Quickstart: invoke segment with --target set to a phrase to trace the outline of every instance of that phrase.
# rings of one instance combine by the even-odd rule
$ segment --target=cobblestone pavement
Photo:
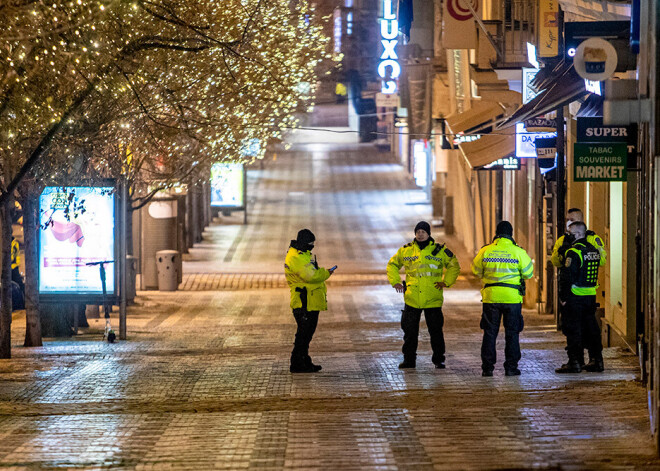
[[[493,378],[480,377],[479,293],[470,279],[464,277],[446,293],[447,370],[433,369],[427,332],[422,327],[417,370],[399,371],[401,332],[399,322],[402,299],[376,275],[392,252],[411,235],[411,224],[429,212],[428,205],[405,205],[415,197],[400,170],[363,146],[356,151],[340,151],[336,162],[299,149],[279,157],[251,177],[251,225],[238,227],[223,219],[207,231],[205,241],[192,251],[186,265],[188,290],[169,293],[141,292],[129,312],[129,341],[113,344],[101,343],[102,319],[90,319],[91,327],[73,339],[49,339],[43,348],[25,349],[18,346],[24,334],[24,314],[14,314],[14,359],[0,361],[0,467],[23,469],[81,468],[170,469],[382,469],[660,469],[650,434],[645,388],[637,381],[637,357],[619,349],[605,349],[606,372],[558,376],[553,371],[564,359],[564,341],[549,317],[526,311],[521,377],[505,377],[500,362]],[[301,225],[309,225],[319,236],[319,259],[339,264],[342,271],[329,288],[329,311],[322,314],[310,354],[324,368],[320,373],[291,375],[287,367],[295,326],[288,305],[288,293],[277,277],[288,240]],[[310,165],[321,175],[343,166],[345,177],[337,178],[338,195],[322,185],[317,194],[307,184]],[[306,191],[299,204],[283,209],[295,191]],[[468,256],[460,253],[464,269]]]

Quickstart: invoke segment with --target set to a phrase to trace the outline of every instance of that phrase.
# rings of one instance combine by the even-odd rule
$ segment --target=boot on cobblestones
[[[582,369],[578,361],[576,360],[570,360],[565,364],[564,364],[559,368],[555,369],[555,372],[560,374],[567,373],[579,373],[583,370]]]
[[[398,368],[401,369],[409,369],[416,368],[416,361],[407,359],[403,359],[405,360],[399,364]]]
[[[438,369],[445,369],[445,365],[444,362],[438,362],[440,363],[435,363],[435,368]]]
[[[505,372],[505,376],[517,376],[521,375],[521,371],[517,368],[513,369],[506,369]]]
[[[320,369],[321,368],[317,365],[291,365],[290,368],[290,372],[293,373],[314,373],[319,371]]]
[[[493,370],[483,370],[482,372],[482,376],[485,377],[492,377],[493,375]]]
[[[604,370],[604,363],[602,359],[598,360],[591,360],[588,364],[584,365],[583,369],[586,371],[591,372],[603,372]]]

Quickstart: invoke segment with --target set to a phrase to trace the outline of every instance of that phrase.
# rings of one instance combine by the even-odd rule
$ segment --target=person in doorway
[[[558,238],[553,248],[551,259],[552,264],[560,269],[559,277],[561,277],[562,269],[564,265],[566,251],[572,246],[575,241],[568,230],[569,226],[575,222],[584,222],[583,213],[581,209],[577,208],[571,208],[567,211],[566,220],[566,233]],[[605,266],[607,259],[607,254],[603,240],[600,236],[593,231],[587,229],[586,234],[586,241],[600,252],[600,266]],[[587,349],[587,344],[591,341],[586,337],[591,333],[591,329],[583,333],[582,339],[586,343],[582,346]],[[560,304],[559,308],[562,321],[566,313],[565,313],[562,305]],[[584,366],[584,355],[580,355],[577,359],[581,362],[581,366]],[[595,359],[589,357],[589,364],[593,363]],[[558,282],[561,284],[561,278]],[[600,339],[600,331],[598,335]]]
[[[460,272],[460,267],[456,256],[443,244],[437,244],[431,236],[430,223],[421,220],[414,228],[415,237],[413,241],[401,247],[389,261],[386,269],[389,282],[399,293],[404,293],[405,308],[402,312],[401,324],[404,334],[403,361],[398,368],[415,368],[420,319],[423,310],[430,336],[433,354],[432,361],[437,369],[445,369],[445,344],[443,332],[444,319],[442,310],[443,300],[443,289],[454,284]],[[405,270],[406,279],[403,284],[399,273],[402,266]]]
[[[506,376],[516,376],[521,374],[518,365],[521,358],[519,335],[524,326],[522,307],[524,292],[524,280],[533,277],[533,263],[525,250],[517,246],[513,238],[513,227],[508,221],[501,221],[496,228],[496,234],[492,243],[483,247],[472,262],[471,271],[485,283],[481,291],[482,299],[482,315],[480,326],[484,333],[481,349],[482,367],[482,376],[492,376],[496,360],[496,341],[502,317],[505,331],[505,358],[504,367]]]
[[[569,225],[569,233],[574,241],[570,248],[565,252],[565,261],[561,272],[559,297],[562,308],[562,330],[567,339],[568,362],[555,370],[558,373],[579,373],[583,370],[594,372],[602,372],[604,368],[602,353],[602,344],[599,327],[595,317],[596,307],[596,292],[598,285],[598,272],[601,258],[600,251],[587,241],[587,232],[586,225],[579,220]],[[588,349],[591,360],[588,365],[584,365],[584,345]]]
[[[327,310],[326,287],[325,282],[334,272],[336,266],[329,269],[319,267],[314,256],[313,261],[311,252],[314,247],[315,235],[308,229],[303,229],[298,232],[296,239],[291,241],[285,260],[284,269],[287,283],[290,288],[291,298],[290,304],[297,324],[297,330],[290,362],[290,373],[311,373],[320,371],[322,367],[313,363],[308,351],[310,343],[317,327],[319,312]]]

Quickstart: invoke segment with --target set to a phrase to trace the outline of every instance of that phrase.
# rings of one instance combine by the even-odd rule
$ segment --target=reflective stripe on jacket
[[[481,279],[484,284],[503,283],[514,285],[520,285],[522,279],[530,279],[533,275],[533,263],[525,250],[515,244],[508,238],[501,237],[496,239],[490,244],[483,247],[472,262],[471,268],[474,275]],[[522,303],[523,298],[519,291],[512,287],[493,286],[481,288],[482,303],[500,303],[515,304]]]
[[[303,308],[300,292],[295,288],[306,288],[307,292],[307,304],[306,309],[309,311],[322,311],[327,310],[326,288],[325,281],[330,277],[330,272],[324,268],[317,268],[315,264],[311,259],[311,251],[302,252],[292,247],[290,247],[287,253],[284,266],[285,276],[291,292],[291,300],[290,305],[292,309]]]
[[[607,259],[607,253],[604,247],[604,243],[601,237],[592,231],[587,231],[587,241],[599,251],[601,257],[600,262],[600,266],[605,266]],[[553,265],[560,268],[564,266],[565,256],[560,255],[559,250],[562,246],[564,242],[564,235],[562,235],[556,242],[553,248],[551,259]]]
[[[444,244],[440,245],[432,241],[422,250],[417,243],[414,241],[400,248],[397,252],[389,261],[386,269],[389,283],[393,286],[401,282],[400,269],[404,267],[406,278],[406,290],[404,294],[404,302],[409,306],[420,309],[441,307],[443,303],[443,289],[436,288],[435,283],[443,281],[447,287],[454,284],[460,272],[460,267],[456,257]]]

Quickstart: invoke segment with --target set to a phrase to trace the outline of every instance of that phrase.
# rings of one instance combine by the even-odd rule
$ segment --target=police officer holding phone
[[[290,362],[290,373],[311,373],[320,371],[322,367],[313,363],[308,352],[310,343],[317,327],[319,311],[327,310],[326,287],[325,282],[334,272],[337,266],[327,269],[319,267],[316,261],[316,257],[312,258],[311,252],[314,246],[315,236],[309,229],[303,229],[298,232],[296,239],[291,241],[285,260],[285,276],[291,292],[291,300],[290,304],[297,324],[297,330]]]

